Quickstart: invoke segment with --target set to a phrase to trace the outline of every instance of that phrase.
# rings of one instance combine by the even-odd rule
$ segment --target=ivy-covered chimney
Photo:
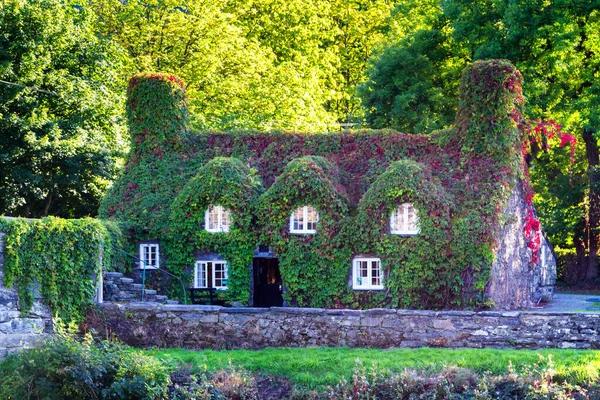
[[[466,67],[463,73],[461,84],[461,92],[455,125],[459,141],[464,153],[476,153],[485,156],[493,156],[496,160],[500,157],[508,162],[515,160],[520,160],[521,152],[523,141],[522,132],[519,125],[523,122],[523,113],[522,76],[515,66],[506,60],[487,60],[476,62]]]
[[[127,91],[127,113],[133,152],[146,154],[153,153],[160,156],[164,152],[178,148],[182,133],[188,129],[188,109],[183,81],[174,75],[158,73],[142,73],[134,76],[130,81]]]

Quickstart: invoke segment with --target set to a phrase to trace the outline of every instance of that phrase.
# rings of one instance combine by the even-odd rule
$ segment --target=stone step
[[[164,304],[168,304],[170,305],[175,304],[179,304],[179,301],[177,300],[166,300],[166,303]]]
[[[117,272],[106,272],[104,276],[105,276],[106,279],[116,278],[120,278],[123,277],[123,273]]]
[[[131,288],[134,289],[142,289],[143,285],[139,283],[133,283],[132,285],[131,283]]]
[[[120,279],[121,283],[126,284],[131,284],[135,281],[131,278],[122,278]]]
[[[157,301],[167,301],[168,299],[168,297],[164,295],[157,295],[156,298]]]
[[[157,291],[155,290],[150,289],[146,289],[145,291],[145,295],[157,295]]]
[[[130,293],[125,292],[121,292],[119,295],[115,296],[115,300],[118,301],[130,301],[139,297],[137,296],[139,295]]]

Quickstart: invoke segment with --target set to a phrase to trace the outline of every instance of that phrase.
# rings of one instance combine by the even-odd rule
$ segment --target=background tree
[[[319,45],[328,23],[321,15],[319,2],[305,3],[298,1],[190,1],[168,0],[154,1],[134,0],[124,3],[114,0],[96,0],[90,3],[99,17],[101,32],[123,46],[128,51],[137,71],[165,71],[179,75],[185,81],[194,127],[201,129],[213,128],[222,129],[248,128],[267,129],[287,128],[325,130],[336,121],[322,107],[324,91],[320,81],[328,61]]]
[[[464,63],[487,58],[506,58],[513,62],[524,75],[524,91],[528,101],[527,108],[530,119],[555,120],[564,124],[563,129],[575,133],[580,143],[575,152],[576,164],[570,171],[568,150],[547,151],[542,147],[532,147],[536,161],[531,172],[535,189],[538,194],[535,199],[541,219],[557,249],[578,252],[577,269],[584,271],[583,275],[592,278],[597,274],[597,253],[600,198],[598,194],[596,169],[597,157],[598,108],[600,84],[596,78],[600,70],[600,47],[597,33],[600,28],[600,2],[555,1],[505,2],[493,0],[451,0],[439,3],[439,8],[433,8],[431,23],[392,43],[396,50],[388,49],[382,58],[374,62],[369,79],[361,91],[368,119],[376,125],[403,129],[410,128],[420,131],[427,127],[415,123],[415,107],[425,112],[424,120],[431,128],[448,126],[452,119],[451,109],[457,105],[457,92],[450,86],[459,79],[460,68]],[[387,65],[397,65],[396,73],[380,73]],[[395,97],[387,104],[380,102],[386,91]],[[428,94],[426,101],[417,96],[423,91]],[[428,47],[424,38],[435,38]],[[573,173],[572,186],[569,182],[569,173]]]
[[[100,31],[120,44],[129,52],[137,72],[151,70],[167,71],[181,76],[186,83],[194,126],[200,129],[215,128],[291,129],[317,131],[338,129],[338,121],[362,121],[363,114],[355,88],[364,78],[363,72],[393,23],[392,12],[397,1],[375,0],[230,0],[226,1],[134,0],[123,2],[116,0],[91,0],[90,4],[99,17]]]
[[[18,0],[7,0],[0,3],[0,106],[0,214],[36,217],[52,214],[67,217],[77,217],[95,214],[105,189],[114,176],[125,146],[122,140],[123,126],[121,118],[122,95],[119,87],[123,84],[118,77],[121,55],[117,48],[97,37],[93,30],[94,15],[68,1]]]

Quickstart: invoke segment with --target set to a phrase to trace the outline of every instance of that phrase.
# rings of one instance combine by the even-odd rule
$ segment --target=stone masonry
[[[32,309],[27,315],[22,315],[18,308],[18,298],[15,288],[9,289],[4,286],[4,279],[3,268],[4,264],[3,249],[4,246],[3,241],[4,234],[0,232],[0,359],[10,353],[25,347],[29,347],[37,343],[48,335],[52,328],[51,314],[41,303],[37,298]]]
[[[140,283],[135,283],[133,278],[124,277],[123,273],[115,272],[105,272],[104,277],[103,288],[104,292],[103,297],[105,301],[112,302],[134,302],[142,300],[142,291],[143,285]],[[147,302],[155,302],[169,304],[176,304],[179,302],[175,300],[169,300],[167,296],[162,295],[158,295],[156,290],[150,289],[145,289],[143,295],[143,300]]]
[[[417,311],[384,309],[358,310],[284,308],[227,308],[216,306],[163,305],[149,303],[101,304],[99,311],[88,318],[88,324],[103,337],[108,333],[131,345],[141,347],[180,347],[190,349],[255,349],[269,347],[341,346],[386,348],[395,347],[419,347],[480,348],[485,347],[527,349],[550,348],[600,349],[600,314],[499,311],[478,312],[464,311]]]

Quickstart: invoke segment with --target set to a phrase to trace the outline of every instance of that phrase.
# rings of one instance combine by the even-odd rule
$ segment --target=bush
[[[86,399],[90,398],[107,399],[162,399],[167,397],[167,389],[171,382],[167,368],[157,360],[119,344],[107,341],[94,344],[89,336],[82,341],[77,341],[73,335],[59,334],[39,347],[27,350],[10,356],[0,364],[0,399],[24,399],[33,398],[56,399]]]
[[[379,399],[383,400],[410,399],[431,399],[444,400],[448,399],[499,400],[526,399],[534,400],[551,399],[589,399],[585,389],[565,382],[553,382],[554,371],[551,360],[541,360],[538,364],[519,373],[512,370],[506,375],[493,376],[489,373],[479,375],[467,369],[449,367],[440,373],[430,374],[414,371],[405,371],[399,374],[391,374],[373,367],[368,370],[358,361],[350,382],[343,380],[334,387],[330,387],[327,394],[308,396],[314,398],[335,400],[340,399]]]
[[[176,400],[218,400],[223,399],[246,400],[259,400],[258,390],[255,379],[247,371],[238,368],[234,368],[230,365],[228,369],[222,370],[209,377],[206,373],[198,376],[191,374],[192,368],[189,366],[184,366],[180,368],[171,375],[173,385],[169,392],[169,398]]]

